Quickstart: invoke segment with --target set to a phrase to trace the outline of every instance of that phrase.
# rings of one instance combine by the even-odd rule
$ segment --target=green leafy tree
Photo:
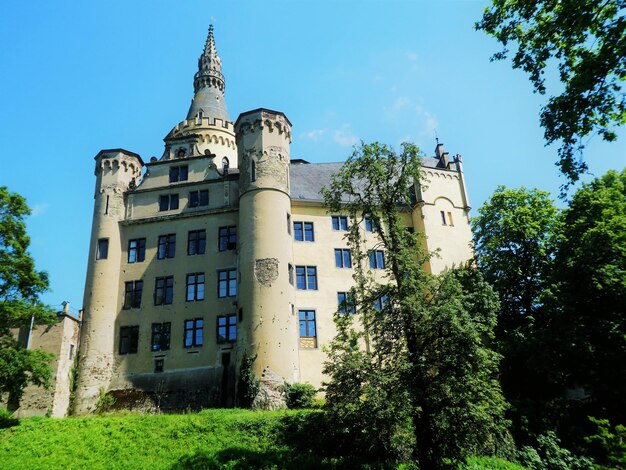
[[[359,315],[337,314],[336,319],[338,334],[328,349],[329,359],[324,367],[331,380],[326,386],[326,408],[337,432],[350,436],[345,442],[354,451],[418,460],[421,468],[437,468],[462,459],[475,452],[493,452],[505,434],[506,424],[502,417],[505,405],[496,377],[499,356],[485,344],[493,337],[498,299],[474,268],[451,271],[436,278],[422,269],[429,256],[424,252],[421,235],[409,233],[402,221],[402,211],[414,207],[414,183],[421,180],[421,161],[418,147],[405,143],[399,153],[384,145],[375,143],[358,147],[324,191],[325,201],[331,211],[348,212],[352,221],[347,238],[354,259],[355,285],[353,296]],[[376,280],[365,267],[371,249],[385,249],[385,274]],[[364,215],[379,219],[378,243],[368,247],[359,227]]]
[[[52,356],[40,350],[25,349],[12,332],[12,329],[28,328],[33,320],[36,324],[51,323],[57,320],[54,311],[40,302],[38,296],[48,288],[47,273],[35,270],[34,261],[28,252],[30,240],[26,233],[24,218],[31,213],[24,199],[18,194],[9,192],[6,187],[0,187],[0,394],[8,393],[13,399],[18,400],[22,393],[23,387],[30,383],[37,385],[48,386],[51,374],[50,361]]]
[[[582,388],[586,396],[586,403],[591,407],[588,414],[601,418],[607,418],[614,424],[626,424],[626,410],[623,405],[626,393],[626,293],[626,169],[621,172],[612,171],[577,190],[570,204],[563,214],[552,279],[553,299],[544,341],[555,351],[551,356],[554,368],[561,372],[560,380],[569,388]]]
[[[475,27],[494,37],[505,47],[493,56],[491,60],[505,60],[511,46],[515,47],[512,62],[513,67],[528,73],[535,92],[546,94],[545,70],[555,66],[558,70],[558,76],[562,85],[561,93],[550,97],[541,111],[540,118],[547,144],[560,141],[558,165],[570,184],[578,180],[580,174],[587,170],[587,165],[581,156],[588,136],[599,135],[606,141],[615,141],[617,127],[626,123],[626,96],[624,87],[626,72],[626,1],[620,0],[493,0],[492,5],[486,8],[482,18]]]

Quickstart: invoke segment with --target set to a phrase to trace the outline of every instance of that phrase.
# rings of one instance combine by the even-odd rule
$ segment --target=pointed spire
[[[221,71],[222,64],[216,48],[213,30],[213,25],[210,25],[203,52],[198,61],[198,70],[194,77],[194,90],[195,94],[186,119],[195,118],[201,112],[203,117],[218,118],[226,121],[230,120],[228,116],[224,99],[225,81]]]

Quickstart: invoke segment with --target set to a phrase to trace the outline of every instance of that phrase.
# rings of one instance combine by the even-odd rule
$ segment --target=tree
[[[547,286],[547,278],[551,264],[554,232],[557,222],[557,211],[548,193],[535,189],[508,189],[500,185],[491,197],[478,211],[478,216],[472,220],[476,253],[478,265],[485,278],[499,295],[500,301],[500,317],[498,321],[499,338],[507,337],[519,328],[533,321],[532,317],[541,303],[541,298]]]
[[[507,426],[502,417],[505,406],[496,377],[499,356],[486,345],[493,336],[497,298],[475,269],[468,268],[451,271],[438,277],[428,274],[422,267],[429,256],[422,248],[422,235],[409,233],[402,221],[401,211],[413,208],[414,183],[422,180],[419,149],[411,144],[403,144],[399,154],[380,143],[359,146],[324,191],[325,201],[331,211],[347,212],[352,219],[347,238],[354,259],[355,285],[353,297],[359,315],[336,314],[338,334],[328,350],[329,358],[324,368],[331,380],[326,386],[327,410],[336,430],[347,434],[353,451],[418,460],[421,468],[439,468],[448,462],[461,461],[470,453],[495,450]],[[364,267],[372,249],[384,249],[385,259],[384,276],[376,278]],[[367,246],[358,226],[365,216],[378,218],[377,245]]]
[[[581,156],[588,136],[599,135],[606,141],[615,141],[617,128],[626,122],[626,96],[624,88],[626,73],[626,1],[620,0],[493,0],[493,4],[486,9],[476,28],[496,38],[504,47],[502,51],[495,54],[491,60],[506,59],[511,44],[517,46],[512,61],[513,68],[520,69],[529,74],[535,92],[546,94],[545,71],[553,65],[557,66],[563,88],[560,94],[550,97],[540,113],[540,120],[547,143],[562,142],[558,152],[560,169],[567,179],[566,187],[574,183],[589,168]]]
[[[0,187],[0,395],[7,393],[15,400],[19,400],[23,389],[28,383],[48,386],[51,374],[50,361],[52,356],[40,350],[28,350],[16,339],[11,330],[18,328],[28,328],[33,320],[36,324],[51,323],[57,320],[53,310],[39,301],[38,296],[48,288],[48,280],[46,272],[36,271],[34,261],[28,252],[30,240],[26,233],[24,218],[31,213],[23,197],[15,193],[10,193],[6,187]]]
[[[564,211],[552,277],[554,295],[545,339],[552,342],[554,367],[560,371],[563,384],[570,389],[581,388],[585,394],[588,414],[601,418],[607,418],[614,424],[626,424],[626,412],[623,399],[626,393],[626,169],[621,172],[611,171],[579,189],[574,195],[568,209]]]

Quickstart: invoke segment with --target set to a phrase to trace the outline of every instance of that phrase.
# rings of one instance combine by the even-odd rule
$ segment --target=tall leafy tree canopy
[[[626,75],[626,0],[494,0],[475,27],[494,37],[505,47],[493,56],[491,60],[501,60],[507,58],[510,46],[514,48],[512,66],[528,73],[536,93],[546,94],[545,70],[555,65],[563,88],[553,94],[541,111],[540,120],[547,143],[560,142],[558,165],[570,184],[578,180],[579,176],[587,170],[587,165],[581,157],[589,136],[600,135],[604,140],[615,141],[617,128],[626,122],[626,94],[624,86]]]
[[[26,232],[25,217],[29,215],[30,211],[23,197],[18,194],[9,192],[6,187],[0,187],[0,394],[9,393],[16,399],[20,397],[24,386],[30,383],[45,385],[49,383],[51,371],[49,364],[51,356],[43,351],[25,349],[12,333],[11,329],[28,328],[32,321],[38,324],[55,322],[56,317],[52,309],[40,302],[38,296],[48,288],[47,273],[35,270],[34,261],[28,252],[30,240]]]
[[[335,422],[334,429],[348,433],[351,450],[417,460],[421,468],[438,468],[455,461],[461,461],[471,453],[494,452],[501,442],[506,426],[503,416],[505,405],[497,379],[498,355],[487,344],[493,336],[497,307],[497,297],[475,269],[468,268],[452,271],[437,277],[427,273],[422,267],[429,256],[423,249],[423,234],[411,234],[403,222],[402,212],[415,206],[415,182],[422,182],[419,148],[405,143],[399,153],[385,145],[375,143],[358,147],[323,194],[331,212],[349,213],[351,222],[347,238],[353,257],[355,288],[352,296],[358,315],[336,314],[338,335],[329,347],[325,373],[331,376],[326,388],[327,410]],[[369,253],[372,249],[385,251],[385,268],[375,276],[367,269]],[[362,222],[365,215],[376,219],[378,228],[374,238],[364,236]]]

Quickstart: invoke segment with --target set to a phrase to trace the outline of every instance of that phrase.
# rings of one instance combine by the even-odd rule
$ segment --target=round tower
[[[290,222],[291,206],[289,183],[291,125],[284,113],[262,109],[242,113],[235,124],[240,173],[239,232],[239,266],[241,278],[239,305],[242,310],[242,344],[247,345],[247,354],[257,356],[252,369],[261,380],[262,392],[259,397],[266,400],[271,408],[283,402],[278,388],[285,381],[290,382],[299,381],[299,368],[297,322],[294,312],[295,294],[291,272],[293,268],[293,254]]]
[[[92,411],[99,398],[101,388],[107,389],[113,373],[114,361],[115,322],[119,307],[119,273],[122,251],[120,231],[118,222],[125,218],[124,193],[140,180],[143,163],[139,155],[120,149],[100,151],[95,158],[95,169],[96,181],[94,210],[84,300],[84,309],[81,333],[79,376],[74,412],[79,415]]]

